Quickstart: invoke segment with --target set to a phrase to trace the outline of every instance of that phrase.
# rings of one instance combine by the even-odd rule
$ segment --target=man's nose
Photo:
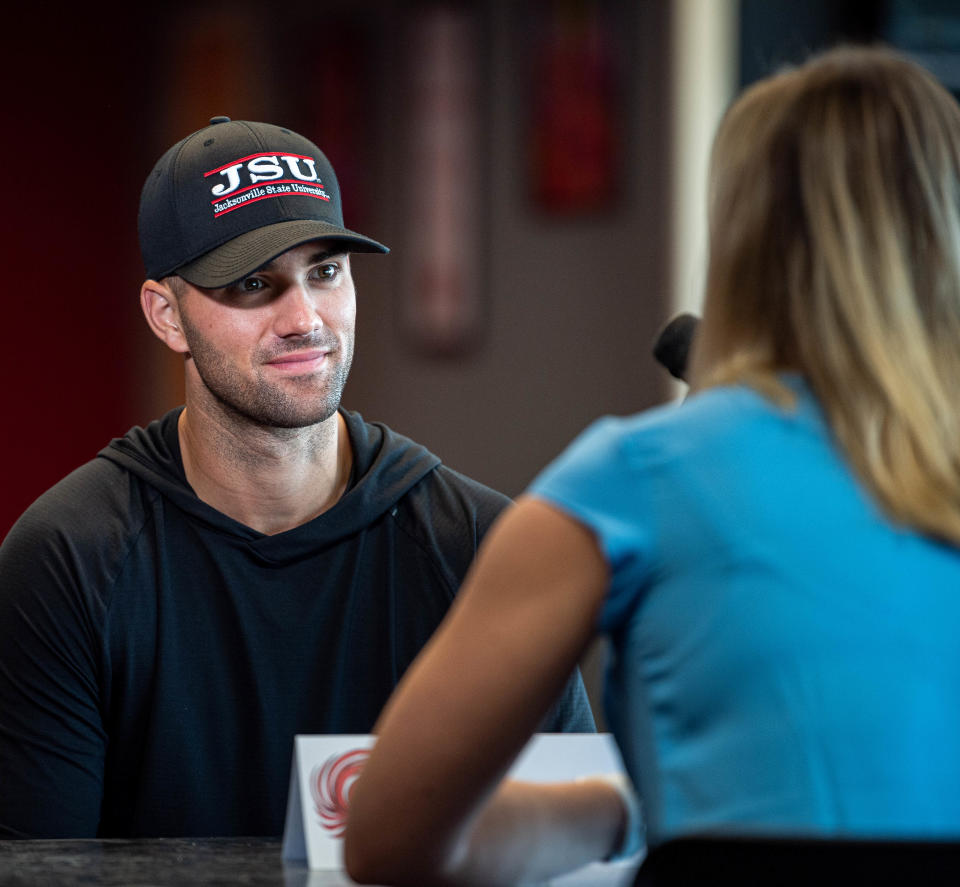
[[[294,284],[286,289],[277,303],[277,314],[275,326],[276,334],[281,337],[306,335],[322,328],[323,322],[313,298],[307,287],[300,284]]]

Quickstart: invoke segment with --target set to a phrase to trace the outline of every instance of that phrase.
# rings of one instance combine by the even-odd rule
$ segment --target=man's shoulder
[[[358,413],[340,410],[346,420],[362,484],[372,485],[396,500],[405,502],[407,507],[431,520],[448,519],[455,525],[465,522],[472,524],[478,523],[485,529],[510,502],[508,497],[485,484],[444,464],[441,459],[422,444],[396,431],[382,422],[368,422]]]
[[[66,570],[72,572],[94,568],[97,563],[115,562],[129,546],[142,527],[147,513],[146,501],[152,494],[127,471],[109,460],[97,457],[80,466],[40,495],[17,520],[0,547],[0,570],[6,575],[28,569]]]
[[[123,468],[107,459],[96,457],[76,468],[44,492],[30,505],[21,518],[50,527],[60,525],[87,516],[89,524],[94,522],[98,512],[105,508],[111,509],[129,500],[130,475]]]
[[[411,489],[407,497],[412,507],[425,515],[435,524],[469,525],[482,536],[511,501],[506,495],[471,477],[440,463]]]
[[[497,513],[512,502],[509,497],[488,485],[450,467],[441,462],[430,481],[438,490],[442,489],[452,495],[481,507],[494,509]]]

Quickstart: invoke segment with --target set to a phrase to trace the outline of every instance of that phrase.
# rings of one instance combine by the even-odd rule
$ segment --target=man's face
[[[183,282],[178,300],[180,320],[189,349],[187,365],[187,397],[211,398],[228,411],[268,427],[301,428],[324,421],[337,411],[352,361],[355,323],[355,293],[348,256],[341,247],[321,239],[291,249],[232,286],[206,290]]]

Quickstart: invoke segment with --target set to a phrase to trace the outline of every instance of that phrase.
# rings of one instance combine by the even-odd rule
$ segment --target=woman
[[[600,780],[546,788],[498,782],[597,629],[610,635],[613,654],[606,690],[608,717],[643,805],[647,844],[697,832],[916,837],[960,837],[960,408],[960,108],[929,73],[884,49],[840,48],[754,86],[726,113],[713,148],[710,199],[711,245],[703,320],[695,349],[691,395],[683,405],[596,423],[544,472],[491,533],[446,624],[411,670],[380,720],[378,744],[353,793],[345,856],[354,878],[393,883],[509,883],[548,875],[616,852],[629,826],[619,794]]]

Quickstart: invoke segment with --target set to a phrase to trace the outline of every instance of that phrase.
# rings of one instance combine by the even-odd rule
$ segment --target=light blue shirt
[[[702,830],[869,836],[960,836],[960,551],[890,522],[858,482],[832,438],[815,400],[797,377],[784,378],[799,395],[795,408],[778,408],[750,388],[719,388],[631,418],[606,418],[589,427],[533,484],[530,490],[594,530],[613,573],[599,627],[612,637],[606,691],[607,717],[643,801],[649,843]]]

